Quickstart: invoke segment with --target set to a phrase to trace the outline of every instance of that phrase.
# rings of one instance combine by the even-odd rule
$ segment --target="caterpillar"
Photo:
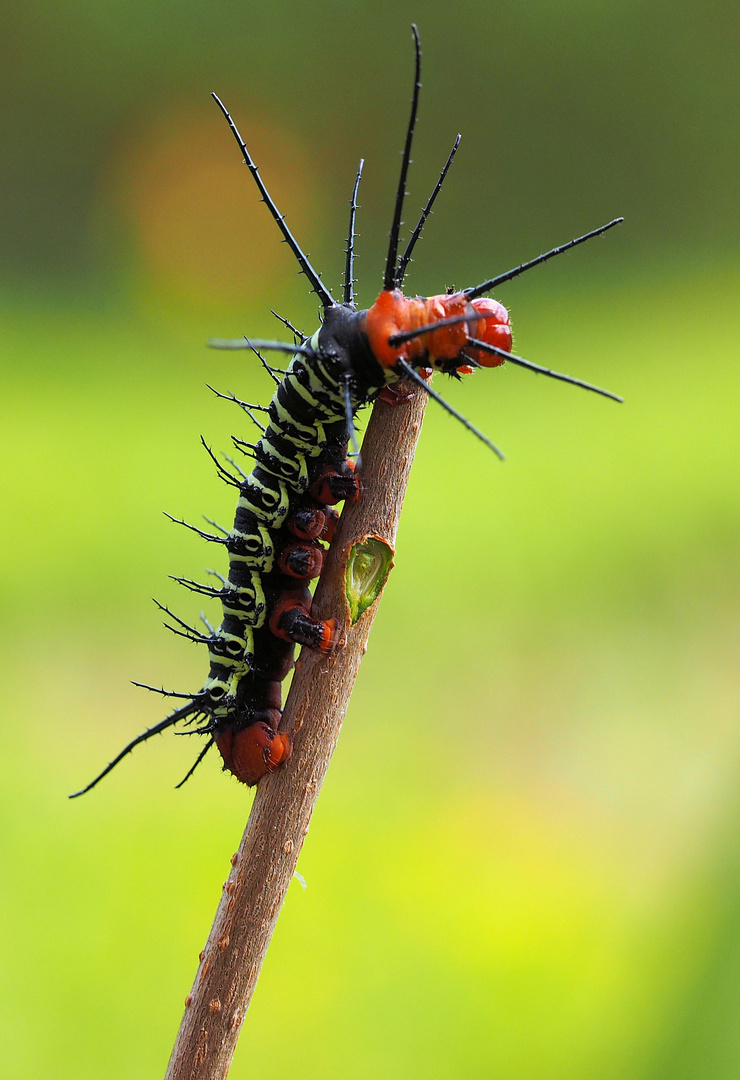
[[[90,790],[139,744],[181,722],[208,740],[180,785],[189,778],[212,746],[217,746],[225,769],[250,786],[291,756],[291,736],[280,732],[281,684],[292,667],[296,645],[329,653],[336,644],[336,626],[312,617],[310,583],[320,575],[326,543],[331,541],[340,502],[361,498],[361,480],[347,449],[355,445],[354,422],[356,412],[380,396],[402,407],[404,398],[395,385],[403,378],[417,384],[500,457],[502,451],[430,387],[429,379],[435,371],[455,377],[509,362],[621,401],[616,394],[535,364],[511,352],[512,336],[507,309],[484,294],[547,260],[606,232],[624,219],[619,218],[477,285],[431,297],[406,298],[401,291],[410,259],[460,143],[459,134],[403,252],[399,254],[401,223],[420,93],[421,52],[418,32],[414,25],[415,76],[381,293],[369,309],[357,310],[354,295],[354,243],[358,191],[364,162],[360,162],[352,190],[342,301],[338,303],[311,264],[272,199],[226,106],[213,94],[261,196],[323,308],[321,327],[310,337],[301,336],[287,320],[281,320],[294,334],[295,342],[212,340],[212,347],[253,350],[277,384],[269,406],[256,405],[213,391],[239,405],[262,431],[255,443],[234,438],[237,447],[255,459],[251,473],[225,468],[206,445],[221,478],[238,491],[233,528],[212,534],[180,521],[207,541],[226,547],[229,574],[210,586],[185,578],[174,578],[187,589],[221,601],[223,616],[220,626],[202,633],[159,605],[172,622],[165,623],[174,633],[208,646],[209,670],[202,688],[194,694],[181,694],[137,683],[166,697],[185,699],[168,716],[132,740],[76,797]],[[270,350],[288,353],[291,361],[284,373],[270,366],[263,354]]]

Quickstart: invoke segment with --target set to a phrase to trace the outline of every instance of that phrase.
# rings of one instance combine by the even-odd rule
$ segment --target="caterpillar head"
[[[472,304],[463,292],[428,297],[406,298],[399,289],[382,291],[365,316],[365,328],[371,350],[388,377],[392,378],[401,360],[417,368],[429,366],[448,372],[467,367],[470,359],[484,366],[497,366],[504,361],[499,357],[468,346],[471,337],[510,352],[512,340],[507,310],[498,302],[490,298],[476,299]]]

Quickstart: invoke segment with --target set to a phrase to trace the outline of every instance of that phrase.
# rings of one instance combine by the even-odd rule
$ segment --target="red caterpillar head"
[[[383,368],[393,370],[401,359],[418,367],[420,362],[448,370],[453,367],[466,367],[469,359],[488,367],[500,365],[504,359],[467,345],[471,337],[509,352],[512,342],[508,311],[495,300],[486,298],[469,301],[465,293],[411,299],[404,297],[399,289],[382,291],[375,303],[366,313],[365,328],[373,354]],[[392,342],[395,336],[417,331],[443,320],[460,318],[460,322],[433,330],[398,344]]]
[[[507,309],[493,298],[482,298],[472,301],[472,307],[483,317],[478,320],[477,330],[469,335],[506,352],[511,352],[512,344],[512,337]],[[467,347],[464,353],[485,367],[496,367],[504,363],[504,358],[472,347]]]

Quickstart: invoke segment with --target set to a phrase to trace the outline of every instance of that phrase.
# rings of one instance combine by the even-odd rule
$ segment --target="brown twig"
[[[362,449],[363,499],[344,508],[311,609],[321,618],[335,618],[345,635],[344,645],[328,657],[303,650],[285,706],[282,728],[294,735],[294,753],[286,765],[260,782],[239,850],[235,856],[186,1007],[166,1074],[166,1080],[219,1080],[226,1077],[240,1031],[284,898],[291,880],[315,804],[334,749],[378,605],[377,601],[351,626],[345,586],[346,566],[353,546],[369,536],[379,537],[393,550],[405,492],[427,398],[427,394],[414,389],[409,402],[394,408],[377,401],[368,425]]]

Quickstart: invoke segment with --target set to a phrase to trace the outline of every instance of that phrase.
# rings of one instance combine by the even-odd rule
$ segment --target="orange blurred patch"
[[[171,300],[208,306],[243,304],[251,290],[267,296],[275,282],[298,270],[242,161],[233,137],[215,105],[210,113],[203,109],[169,112],[144,130],[133,131],[120,145],[104,180],[103,200],[120,208],[132,233],[148,287],[167,294]],[[296,134],[286,131],[283,120],[273,126],[251,106],[229,100],[228,104],[275,201],[297,236],[306,245],[318,229],[317,178]]]

